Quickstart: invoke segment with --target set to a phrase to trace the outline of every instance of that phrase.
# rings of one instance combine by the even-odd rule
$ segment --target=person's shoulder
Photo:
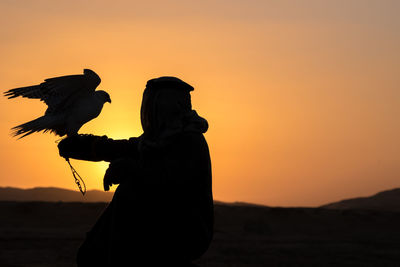
[[[196,153],[205,154],[209,153],[209,150],[207,142],[203,134],[202,133],[190,132],[184,132],[180,134],[179,139],[176,144],[178,148],[177,149],[189,152],[191,153],[196,151]]]
[[[188,132],[183,132],[175,135],[173,140],[169,143],[165,150],[172,160],[178,158],[184,162],[189,162],[199,164],[209,160],[209,152],[208,145],[202,133]]]
[[[182,132],[179,137],[180,140],[185,143],[202,143],[206,142],[205,138],[203,134],[198,132]]]

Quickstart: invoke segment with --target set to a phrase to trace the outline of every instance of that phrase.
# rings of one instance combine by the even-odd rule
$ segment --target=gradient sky
[[[101,1],[1,0],[0,5],[0,87],[2,91],[17,87],[37,84],[50,77],[82,73],[83,68],[91,68],[103,78],[99,88],[110,92],[112,105],[106,104],[101,115],[81,129],[81,133],[105,134],[115,139],[141,135],[139,112],[142,93],[147,80],[155,77],[170,75],[179,77],[195,87],[192,97],[194,109],[209,121],[210,127],[206,134],[212,157],[214,198],[223,201],[240,201],[283,206],[315,206],[345,198],[370,195],[380,191],[400,186],[400,1],[369,0],[323,1],[216,0],[196,1]],[[10,137],[10,128],[42,115],[47,107],[40,101],[25,99],[10,100],[0,97],[0,185],[27,188],[38,186],[52,186],[76,189],[68,165],[58,155],[56,136],[49,134],[35,134],[20,140]],[[88,189],[102,189],[102,176],[108,164],[73,161],[74,166],[85,180]]]

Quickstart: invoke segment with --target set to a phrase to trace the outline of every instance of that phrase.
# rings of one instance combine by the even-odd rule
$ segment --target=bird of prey
[[[68,136],[75,135],[85,123],[97,117],[100,113],[105,102],[111,103],[110,95],[106,92],[101,90],[95,90],[101,81],[100,77],[93,71],[85,68],[82,75],[70,75],[46,79],[42,84],[12,89],[5,92],[4,95],[10,99],[18,96],[35,99],[39,99],[45,103],[48,107],[44,115],[36,119],[12,128],[14,136],[24,137],[35,132],[51,132],[61,136],[67,135]]]

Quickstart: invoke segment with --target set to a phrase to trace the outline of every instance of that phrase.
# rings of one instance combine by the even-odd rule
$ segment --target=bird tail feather
[[[52,132],[56,131],[52,129],[55,125],[55,117],[51,116],[43,116],[36,119],[12,128],[12,135],[15,137],[21,135],[18,139],[20,139],[35,132],[39,132],[42,131],[46,132],[48,131]]]

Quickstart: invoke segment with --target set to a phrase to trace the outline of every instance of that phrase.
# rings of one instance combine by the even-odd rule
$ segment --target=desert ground
[[[215,211],[215,237],[209,249],[203,257],[194,263],[200,266],[350,266],[400,266],[400,213],[362,210],[341,210],[318,208],[272,208],[260,206],[216,204]],[[0,267],[21,266],[75,266],[74,261],[76,251],[88,230],[107,204],[102,203],[54,202],[0,202]]]

